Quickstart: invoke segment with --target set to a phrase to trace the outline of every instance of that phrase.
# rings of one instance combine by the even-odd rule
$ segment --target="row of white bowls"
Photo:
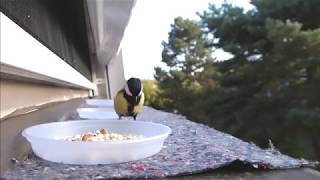
[[[87,99],[86,102],[89,106],[93,106],[94,107],[86,108],[78,108],[77,111],[79,115],[80,118],[87,119],[115,119],[118,117],[114,109],[112,100],[102,99]]]
[[[85,102],[91,106],[95,106],[98,108],[81,108],[77,109],[80,118],[89,120],[81,120],[58,122],[36,125],[25,129],[22,134],[30,143],[35,154],[43,159],[55,162],[69,164],[108,164],[125,162],[142,159],[153,155],[159,152],[161,149],[165,140],[171,132],[170,128],[164,125],[150,122],[127,120],[119,120],[113,108],[113,100],[97,99],[89,99]],[[102,141],[85,142],[65,141],[64,138],[78,134],[94,131],[105,127],[109,132],[127,135],[143,135],[145,138],[138,140],[114,141],[110,142]]]

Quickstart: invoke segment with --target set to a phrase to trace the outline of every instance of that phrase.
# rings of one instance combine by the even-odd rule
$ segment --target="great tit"
[[[141,110],[143,106],[144,102],[144,99],[143,86],[140,80],[136,78],[130,78],[126,83],[123,89],[119,90],[115,98],[114,103],[115,110],[119,117],[120,120],[122,116],[132,116],[136,121],[136,117]]]

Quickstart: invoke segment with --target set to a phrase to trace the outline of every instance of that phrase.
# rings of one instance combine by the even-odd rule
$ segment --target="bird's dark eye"
[[[127,82],[128,87],[130,91],[133,96],[138,96],[140,92],[142,87],[140,79],[134,78],[130,78]]]

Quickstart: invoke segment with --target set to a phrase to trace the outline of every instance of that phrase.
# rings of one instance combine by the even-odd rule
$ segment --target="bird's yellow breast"
[[[117,94],[114,101],[114,106],[116,113],[120,116],[127,116],[128,114],[128,108],[129,104],[125,98],[122,90],[120,90]],[[140,99],[139,103],[138,104],[134,106],[134,111],[133,109],[134,114],[138,114],[141,110],[143,106],[144,102],[144,93],[142,93]]]

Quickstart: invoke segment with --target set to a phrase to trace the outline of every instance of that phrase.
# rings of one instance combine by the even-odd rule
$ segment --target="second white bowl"
[[[87,119],[114,119],[118,118],[118,116],[113,108],[114,107],[109,107],[111,108],[78,108],[77,111],[79,115],[80,118]]]

